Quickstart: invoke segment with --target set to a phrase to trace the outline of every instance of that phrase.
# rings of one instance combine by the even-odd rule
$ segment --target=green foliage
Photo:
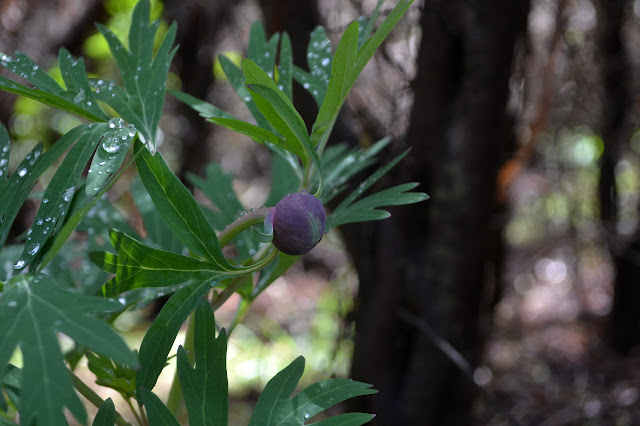
[[[20,345],[24,360],[19,406],[22,422],[29,424],[33,421],[45,425],[58,425],[64,422],[62,408],[66,407],[80,422],[86,422],[86,411],[73,390],[68,373],[64,365],[55,332],[62,332],[88,348],[112,358],[115,362],[135,367],[137,363],[135,356],[128,348],[120,336],[108,325],[94,317],[95,313],[119,311],[123,307],[118,302],[101,298],[84,296],[61,289],[50,283],[47,275],[22,274],[11,279],[4,285],[0,307],[0,365],[6,365],[15,348]]]
[[[111,398],[108,398],[100,407],[93,421],[92,426],[113,426],[115,421],[115,407]]]
[[[226,331],[222,329],[217,338],[215,334],[216,330],[214,314],[208,303],[202,300],[196,309],[194,318],[195,322],[195,367],[192,368],[184,348],[180,347],[178,351],[177,369],[181,386],[184,396],[190,424],[221,426],[227,425],[228,417],[228,386],[226,372],[226,354],[227,342]]]
[[[152,392],[182,325],[190,318],[188,336],[177,354],[177,382],[182,392],[172,393],[184,402],[191,424],[225,425],[229,414],[226,357],[228,336],[254,299],[298,260],[273,248],[273,230],[263,223],[268,210],[289,193],[312,189],[324,205],[343,194],[354,176],[371,167],[390,139],[384,139],[365,150],[326,145],[339,111],[359,74],[412,2],[403,0],[388,15],[377,31],[373,32],[381,1],[370,19],[361,19],[348,26],[334,52],[323,27],[315,28],[308,47],[308,71],[293,65],[291,41],[287,34],[275,34],[268,40],[260,22],[251,27],[247,58],[238,66],[222,55],[219,62],[230,83],[253,117],[254,123],[243,121],[204,101],[176,90],[169,92],[211,122],[246,135],[272,151],[272,184],[265,208],[238,215],[244,208],[233,190],[232,179],[216,164],[209,164],[204,178],[189,174],[188,178],[214,206],[201,206],[155,149],[176,30],[173,24],[157,38],[159,21],[150,22],[150,1],[142,0],[135,4],[126,46],[112,29],[98,25],[120,72],[122,86],[111,80],[87,77],[83,59],[76,60],[63,48],[58,57],[61,84],[20,51],[13,58],[0,52],[0,65],[26,80],[30,86],[0,75],[0,88],[87,120],[73,126],[46,150],[42,144],[35,145],[10,174],[11,143],[7,129],[0,124],[0,261],[14,266],[0,281],[0,365],[0,411],[16,405],[23,424],[64,424],[64,407],[81,423],[87,423],[86,412],[73,387],[99,408],[93,425],[123,423],[111,399],[103,402],[69,373],[84,356],[99,385],[117,390],[129,404],[139,403],[138,423],[178,425],[174,416],[181,401],[169,400],[166,405]],[[270,380],[259,399],[250,424],[299,425],[347,398],[375,393],[369,385],[340,378],[312,384],[291,398],[305,368],[301,356]],[[351,222],[383,219],[390,214],[378,208],[423,201],[427,194],[412,191],[418,184],[409,182],[369,195],[363,194],[405,156],[406,152],[378,169],[327,216],[327,229]],[[135,310],[165,294],[171,296],[146,332],[138,354],[130,350],[110,324],[125,308]],[[104,194],[133,163],[138,174],[129,190],[145,229],[133,228]],[[319,108],[311,133],[292,102],[294,79],[310,92]],[[217,333],[213,311],[237,291],[242,298],[233,324]],[[26,234],[8,239],[20,210],[29,198],[39,204],[36,215]],[[320,425],[360,425],[372,419],[371,414],[347,413],[313,423]],[[57,339],[59,331],[72,339],[75,346],[63,354]],[[8,363],[18,347],[23,357],[22,369]],[[236,247],[232,257],[224,249],[230,243]]]
[[[304,358],[299,357],[270,380],[257,402],[251,421],[249,426],[268,425],[302,425],[310,418],[336,404],[352,397],[377,393],[368,384],[346,379],[331,379],[311,385],[291,399],[291,395],[301,377],[304,370]],[[373,415],[354,413],[357,417],[351,417],[349,424],[363,424],[372,419]],[[327,423],[338,424],[345,419],[341,415]]]

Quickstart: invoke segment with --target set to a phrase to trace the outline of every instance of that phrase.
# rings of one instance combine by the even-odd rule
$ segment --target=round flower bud
[[[265,218],[265,229],[273,229],[273,243],[281,252],[291,255],[299,255],[307,253],[321,240],[325,227],[325,213],[321,202],[314,196],[303,191],[302,192],[288,195],[278,202]]]

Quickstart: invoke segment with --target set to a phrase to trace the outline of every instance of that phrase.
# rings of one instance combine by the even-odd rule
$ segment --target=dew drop
[[[103,141],[101,145],[102,149],[109,153],[115,153],[119,151],[122,147],[117,137],[110,137],[103,140]]]
[[[47,203],[50,201],[46,198],[43,198],[42,201],[42,203],[46,204]]]
[[[63,200],[69,202],[72,198],[75,192],[75,187],[68,187],[63,193]]]
[[[330,61],[330,59],[329,58],[325,58],[321,61],[321,65],[325,67],[329,65]]]
[[[136,127],[134,125],[130,124],[126,126],[126,128],[130,137],[134,137],[137,131]]]
[[[304,83],[303,86],[305,89],[309,89],[310,88],[310,84],[308,83]]]
[[[35,244],[31,244],[29,247],[28,252],[29,255],[33,256],[39,251],[40,247],[40,245],[36,243]]]
[[[17,269],[21,269],[25,266],[26,262],[27,261],[20,259],[22,260],[18,260],[14,266],[14,269],[19,270]]]
[[[23,177],[27,173],[27,169],[25,168],[21,168],[23,169],[18,170],[18,172],[17,172],[19,176],[19,177]]]
[[[109,127],[112,128],[122,128],[122,127],[124,124],[124,120],[121,118],[111,118],[109,121]]]
[[[7,304],[9,307],[14,308],[17,306],[17,301],[13,300],[12,300],[7,303]]]

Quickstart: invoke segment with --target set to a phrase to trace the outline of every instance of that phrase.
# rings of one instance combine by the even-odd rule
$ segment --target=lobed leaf
[[[366,150],[358,149],[350,149],[346,144],[334,145],[328,148],[322,157],[322,162],[323,174],[325,181],[325,189],[321,197],[322,205],[327,205],[330,201],[346,189],[346,183],[354,176],[364,170],[375,162],[375,157],[384,147],[388,145],[391,139],[387,137],[377,142]]]
[[[140,179],[135,179],[130,188],[134,203],[142,219],[146,233],[146,243],[151,247],[180,254],[184,254],[185,248],[183,244],[171,230],[160,215],[158,215],[157,210],[149,194]],[[124,231],[131,235],[135,235],[130,232]],[[124,229],[118,227],[119,231]]]
[[[369,196],[360,201],[356,202],[358,198],[385,174],[407,155],[409,151],[408,149],[385,166],[378,169],[362,183],[331,212],[327,218],[325,231],[345,223],[385,219],[391,215],[388,212],[376,209],[378,207],[394,205],[401,205],[414,203],[425,200],[429,198],[427,194],[418,192],[410,193],[404,193],[416,187],[419,183],[407,183],[396,186]]]
[[[265,426],[275,424],[279,421],[277,408],[278,404],[289,399],[296,387],[304,371],[305,362],[303,357],[299,356],[290,364],[284,369],[275,375],[266,385],[257,402],[249,424],[249,426]]]
[[[116,413],[114,404],[111,398],[107,398],[100,406],[93,421],[92,426],[113,426],[115,422],[116,417]]]
[[[286,32],[282,34],[280,46],[280,54],[279,63],[277,68],[278,72],[278,86],[289,99],[293,101],[292,85],[293,69],[293,54],[291,42],[289,35]]]
[[[19,410],[22,424],[57,425],[66,423],[63,411],[64,406],[82,423],[86,423],[86,411],[75,393],[61,354],[56,333],[61,332],[74,339],[77,343],[110,357],[116,362],[136,367],[136,357],[128,348],[120,336],[106,323],[94,316],[99,313],[117,311],[123,308],[118,302],[101,298],[80,295],[51,284],[48,277],[42,274],[23,274],[13,278],[6,283],[0,301],[0,366],[6,365],[15,348],[20,345],[24,361]]]
[[[112,107],[127,121],[133,124],[141,134],[148,148],[154,153],[156,148],[157,130],[162,111],[169,67],[176,50],[172,48],[177,28],[175,23],[171,25],[160,44],[154,58],[152,56],[154,38],[159,24],[158,20],[150,23],[150,5],[148,0],[142,0],[137,3],[134,9],[129,34],[129,48],[127,49],[112,31],[103,25],[97,24],[98,29],[105,38],[116,61],[124,84],[124,89],[110,84],[99,86],[95,92],[98,99]]]
[[[140,390],[153,388],[159,376],[166,364],[167,357],[172,346],[183,323],[195,308],[202,298],[217,282],[209,280],[207,281],[195,281],[178,291],[169,299],[147,331],[140,347],[139,356],[140,368],[136,376],[136,388],[138,392],[137,398],[140,402],[144,402]]]
[[[80,126],[68,133],[45,154],[47,161],[39,161],[37,165],[47,166],[55,159],[54,155],[59,152],[58,148],[75,143],[65,157],[46,189],[32,225],[29,231],[23,252],[15,266],[16,272],[22,271],[33,262],[36,267],[44,245],[60,227],[60,223],[68,211],[85,167],[94,152],[96,147],[107,130],[108,126],[104,123],[84,125]],[[26,193],[30,191],[32,183],[44,171],[45,167],[34,167],[31,172],[26,165],[23,169],[19,168],[17,174],[26,173],[25,181],[21,184],[16,182],[14,186],[20,186]],[[32,159],[39,157],[38,150],[32,154]],[[29,180],[30,185],[26,187]],[[60,143],[61,147],[56,147]]]
[[[122,395],[124,399],[129,399],[134,395],[135,389],[135,379],[136,371],[126,366],[116,364],[108,358],[100,355],[97,355],[87,351],[85,354],[87,358],[89,370],[96,375],[96,383],[101,386],[108,387],[117,391]]]
[[[240,269],[232,265],[226,260],[223,254],[216,234],[209,224],[200,207],[188,190],[169,168],[160,153],[153,155],[140,144],[136,142],[136,163],[141,180],[148,192],[159,213],[166,223],[187,248],[207,261],[216,265],[218,270],[227,271],[235,271]]]
[[[322,26],[318,26],[311,32],[309,43],[307,49],[307,63],[310,71],[307,71],[297,66],[293,65],[293,77],[299,83],[312,95],[319,108],[322,105],[325,98],[330,79],[333,59],[333,53],[331,43],[326,33],[326,31]]]
[[[115,277],[105,284],[102,289],[102,294],[109,298],[131,290],[150,287],[167,287],[191,281],[221,279],[226,276],[224,270],[220,270],[219,266],[190,257],[149,247],[137,241],[128,235],[114,230],[111,234],[111,241],[117,254],[106,252],[94,252],[90,253],[90,259],[103,270],[115,274]]]
[[[359,48],[361,43],[360,36],[361,32],[357,21],[352,22],[345,31],[339,42],[334,55],[327,91],[313,126],[311,137],[312,144],[315,146],[319,145],[323,147],[334,125],[340,109],[354,83],[374,53],[391,31],[413,2],[413,0],[403,0],[395,6],[375,33]],[[370,33],[371,29],[368,25],[364,31]]]
[[[254,62],[261,69],[273,79],[274,75],[273,75],[278,44],[280,36],[277,32],[267,41],[263,25],[260,21],[254,21],[250,30],[248,48],[248,58]]]
[[[66,49],[60,49],[59,54],[59,65],[66,88],[62,88],[53,78],[45,72],[26,55],[17,51],[14,58],[0,52],[0,64],[12,72],[19,75],[35,87],[31,88],[0,75],[0,89],[30,98],[52,107],[70,112],[93,121],[106,121],[109,117],[99,106],[91,91],[82,58],[76,61]]]
[[[299,357],[287,367],[277,374],[267,384],[259,398],[250,422],[249,426],[266,425],[277,425],[281,426],[304,425],[308,419],[340,402],[353,397],[376,393],[376,390],[370,389],[371,385],[347,379],[332,379],[316,383],[309,386],[292,398],[291,395],[302,375],[304,368],[304,361],[303,357]],[[335,425],[359,425],[368,421],[374,416],[358,413],[353,413],[347,416],[338,416],[330,419],[324,424]]]
[[[212,163],[207,166],[205,173],[205,180],[193,174],[188,174],[187,179],[207,197],[213,204],[216,210],[211,216],[212,222],[215,229],[222,230],[236,219],[239,214],[243,214],[244,209],[237,197],[232,185],[232,176],[224,173],[218,164]],[[254,254],[258,250],[258,245],[254,239],[246,232],[242,232],[234,240],[240,259],[245,259]]]
[[[178,348],[177,369],[190,424],[217,426],[226,426],[228,419],[228,385],[226,371],[226,360],[227,336],[223,328],[216,338],[216,326],[213,311],[207,301],[201,300],[195,311],[195,334],[194,338],[195,348],[195,367],[192,367],[183,347]]]
[[[141,397],[146,405],[146,411],[148,416],[149,424],[156,426],[179,426],[179,424],[169,410],[155,394],[146,389],[141,389]]]

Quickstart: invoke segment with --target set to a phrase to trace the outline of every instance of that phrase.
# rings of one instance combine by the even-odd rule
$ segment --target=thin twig
[[[478,384],[474,379],[473,375],[474,371],[470,364],[461,353],[448,342],[438,335],[426,321],[404,309],[397,310],[398,317],[402,320],[418,329],[438,349],[457,366],[463,374],[474,386],[478,388],[485,399],[497,408],[508,420],[514,426],[523,426],[515,417],[513,417],[510,413],[503,405],[502,403],[492,391]]]
[[[82,395],[91,403],[98,408],[105,402],[94,390],[89,387],[77,376],[73,372],[69,371],[69,372],[74,388]],[[115,414],[116,415],[115,422],[118,426],[133,426],[128,422],[116,411]]]

